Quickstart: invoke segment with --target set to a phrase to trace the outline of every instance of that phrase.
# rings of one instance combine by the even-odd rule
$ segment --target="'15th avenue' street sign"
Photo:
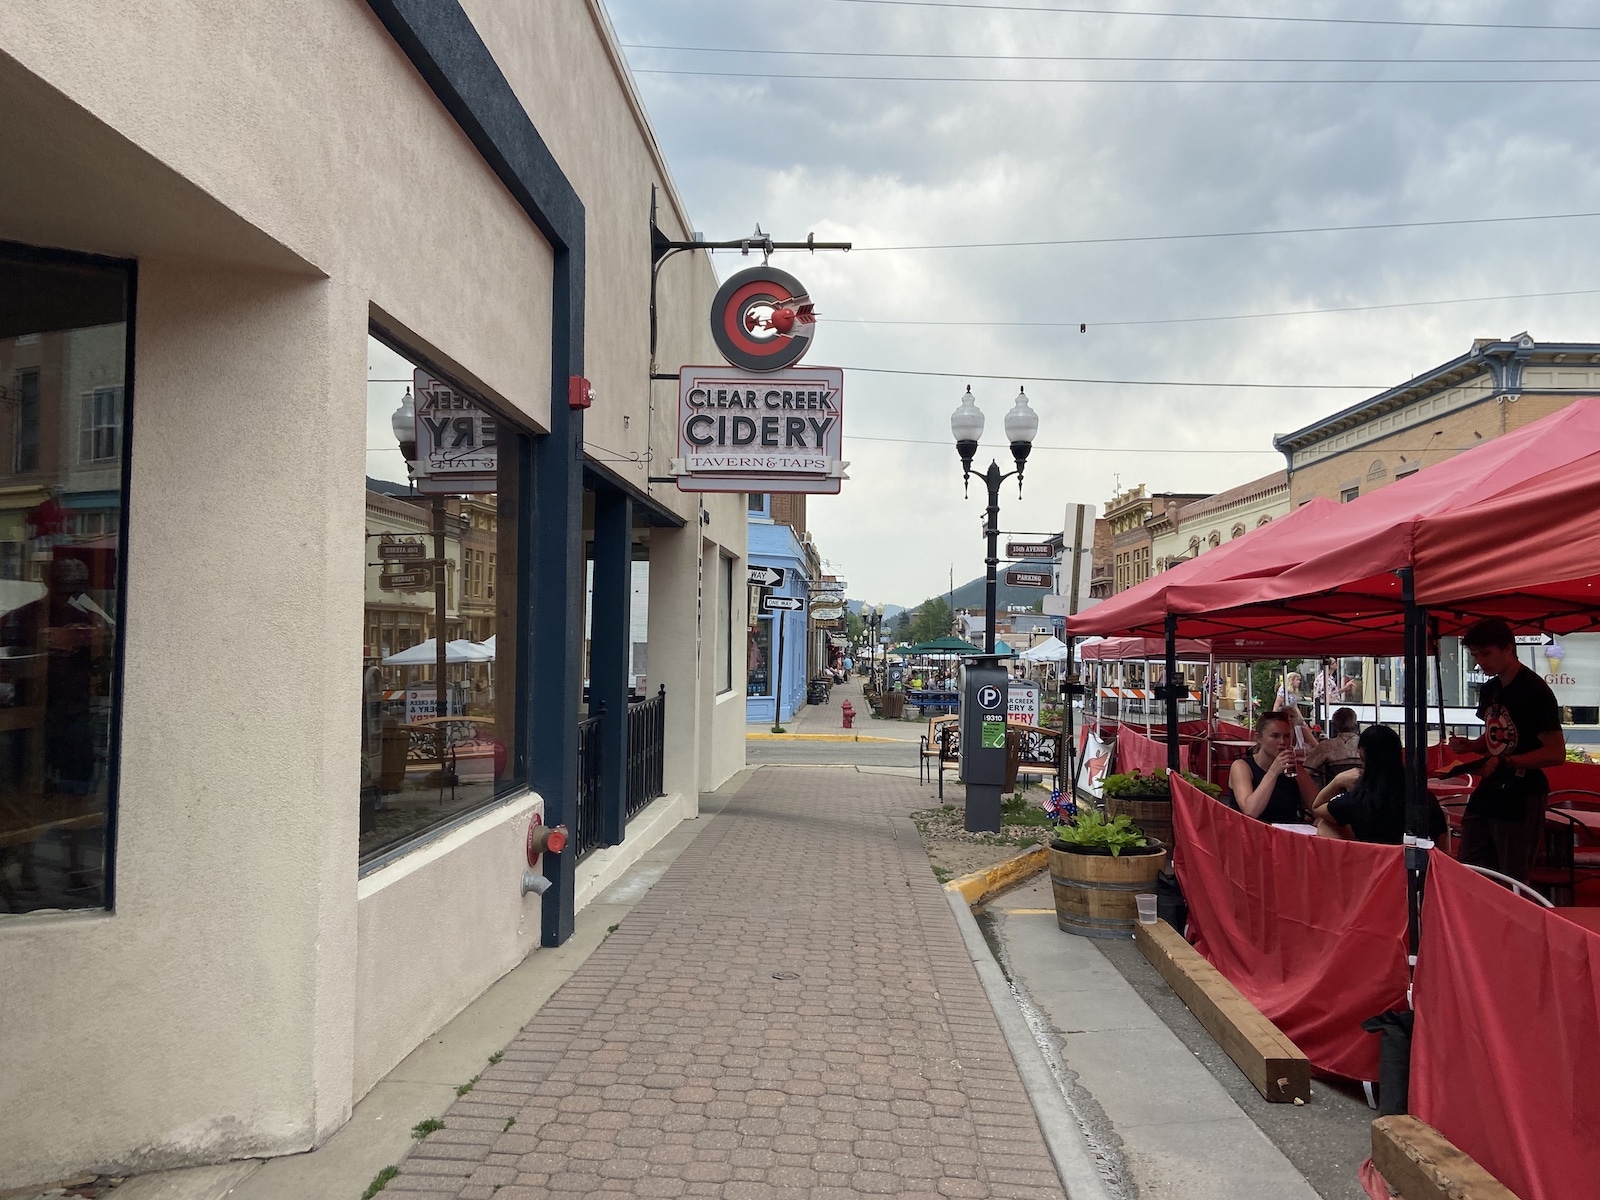
[[[1054,560],[1057,550],[1047,542],[1007,542],[1006,547],[1006,556],[1012,560],[1025,559]]]
[[[1007,570],[1004,575],[1004,581],[1007,586],[1031,588],[1051,588],[1054,582],[1052,574],[1048,572],[1040,572],[1016,570]]]

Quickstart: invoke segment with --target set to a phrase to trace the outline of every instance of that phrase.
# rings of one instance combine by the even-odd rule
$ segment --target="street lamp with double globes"
[[[1038,415],[1032,408],[1024,390],[1019,389],[1012,408],[1005,414],[1004,427],[1015,464],[1014,471],[1002,473],[994,460],[981,476],[987,488],[988,500],[984,530],[987,541],[985,616],[985,652],[994,654],[997,599],[999,485],[1012,476],[1017,477],[1020,497],[1025,465],[1038,429]],[[985,421],[969,385],[957,409],[951,414],[951,429],[963,469],[963,487],[965,495]]]
[[[435,494],[432,501],[434,557],[431,567],[434,585],[434,616],[436,717],[435,740],[442,779],[448,774],[444,717],[449,716],[447,670],[447,608],[445,562],[446,558],[446,506],[443,494]],[[411,391],[407,388],[396,411],[391,416],[391,427],[407,465],[408,477],[415,487],[418,448],[415,417],[415,404]]]

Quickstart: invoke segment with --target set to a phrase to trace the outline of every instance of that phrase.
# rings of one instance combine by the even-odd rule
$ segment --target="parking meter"
[[[960,776],[966,786],[965,829],[969,832],[999,832],[1001,817],[1001,795],[1006,775],[1006,745],[1008,674],[1000,656],[983,655],[966,658],[962,665],[960,717]]]

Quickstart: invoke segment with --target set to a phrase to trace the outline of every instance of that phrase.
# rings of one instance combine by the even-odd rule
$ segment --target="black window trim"
[[[130,505],[135,417],[138,271],[137,260],[9,241],[0,239],[0,260],[93,267],[121,272],[125,278],[124,325],[123,431],[120,458],[119,513],[116,610],[117,632],[113,653],[112,708],[107,744],[107,779],[103,904],[97,908],[69,910],[67,916],[116,911],[121,754],[127,633],[128,586],[130,547]]]
[[[527,419],[483,395],[482,389],[462,383],[460,378],[385,326],[375,316],[369,316],[368,333],[377,341],[456,390],[475,398],[490,409],[503,429],[515,436],[501,436],[502,469],[511,461],[518,472],[519,519],[517,576],[519,621],[511,634],[519,663],[526,663],[532,648],[527,606],[520,599],[529,592],[531,568],[526,550],[527,524],[532,502],[531,442],[539,434],[525,423]],[[516,773],[513,790],[420,830],[402,840],[357,858],[357,879],[362,879],[479,817],[522,799],[531,792],[528,727],[529,675],[520,669],[515,680],[516,692],[513,709],[514,742],[508,748],[508,761]],[[460,574],[464,585],[465,563]]]

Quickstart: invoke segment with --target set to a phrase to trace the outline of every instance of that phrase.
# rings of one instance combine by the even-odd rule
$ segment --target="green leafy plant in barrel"
[[[1141,830],[1132,824],[1128,816],[1120,815],[1108,821],[1098,810],[1084,806],[1073,821],[1059,827],[1053,848],[1065,851],[1107,852],[1114,857],[1120,856],[1123,851],[1149,848],[1149,843]]]
[[[1169,771],[1165,768],[1157,768],[1147,773],[1136,770],[1130,772],[1105,776],[1102,785],[1102,796],[1125,799],[1152,798],[1166,799],[1170,797]],[[1181,771],[1182,778],[1213,798],[1221,795],[1221,787],[1191,772]]]

